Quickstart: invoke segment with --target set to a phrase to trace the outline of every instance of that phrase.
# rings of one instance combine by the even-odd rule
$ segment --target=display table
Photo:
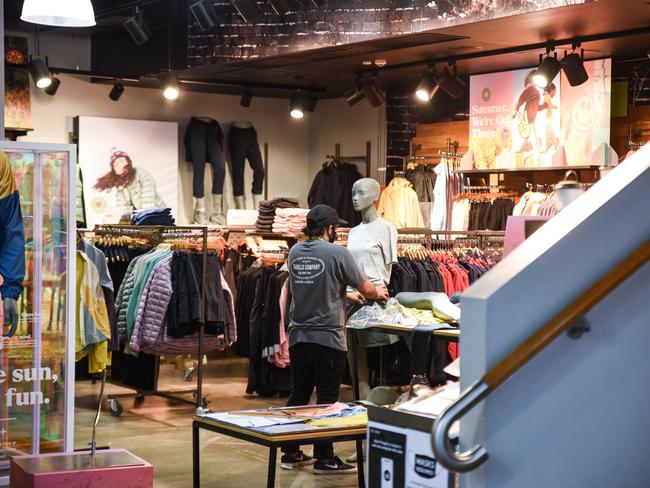
[[[277,455],[277,449],[293,443],[309,444],[318,441],[329,441],[334,442],[355,441],[357,454],[358,484],[360,488],[365,487],[362,444],[367,432],[367,421],[360,425],[341,427],[319,427],[311,426],[305,423],[295,423],[265,427],[247,427],[235,424],[201,415],[195,416],[192,425],[193,455],[193,488],[200,488],[200,430],[204,429],[270,448],[269,449],[269,457],[267,487],[271,488],[275,486]],[[234,414],[240,414],[245,418],[245,412],[230,412]]]
[[[346,327],[349,337],[348,343],[350,350],[350,361],[354,400],[359,400],[360,396],[358,374],[358,363],[357,348],[359,344],[358,335],[358,331],[370,331],[388,334],[407,336],[412,336],[415,326],[406,326],[398,324],[377,324],[370,327],[361,329],[350,327]],[[459,342],[460,336],[460,329],[449,324],[440,324],[441,328],[433,330],[432,334],[436,337],[447,342]]]

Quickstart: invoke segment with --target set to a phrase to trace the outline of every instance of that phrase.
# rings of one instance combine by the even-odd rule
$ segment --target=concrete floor
[[[156,397],[148,397],[137,406],[133,399],[121,399],[125,412],[116,419],[109,414],[105,402],[97,433],[97,445],[124,448],[154,465],[155,488],[188,488],[192,486],[192,459],[191,426],[194,410],[193,406]],[[215,433],[201,431],[201,487],[227,488],[266,487],[268,452],[266,448]],[[248,361],[239,359],[210,360],[205,368],[204,391],[212,411],[234,410],[284,405],[287,398],[262,398],[245,394]],[[86,449],[91,436],[91,430],[100,384],[86,381],[76,383],[75,448]],[[278,464],[276,487],[311,488],[356,487],[357,475],[314,476],[310,468],[296,471],[283,471]],[[182,381],[180,373],[170,365],[161,366],[159,389],[185,389],[195,384]],[[354,443],[341,443],[335,446],[337,454],[343,458],[354,454]],[[107,385],[105,395],[131,391],[112,385]],[[345,400],[351,397],[350,389],[344,387],[341,399]],[[304,451],[311,453],[311,446],[307,446]]]

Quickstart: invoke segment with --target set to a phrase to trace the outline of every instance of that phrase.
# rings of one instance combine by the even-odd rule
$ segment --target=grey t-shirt
[[[343,351],[347,350],[344,328],[346,320],[345,310],[346,302],[346,287],[358,287],[366,278],[348,250],[341,246],[320,240],[308,240],[293,246],[288,257],[289,277],[289,284],[292,296],[292,301],[290,309],[289,346],[302,342],[319,344]]]
[[[387,285],[390,280],[392,264],[397,262],[397,252],[398,232],[393,223],[379,217],[370,223],[362,223],[350,230],[347,247],[360,267],[367,275],[369,280],[375,285]]]

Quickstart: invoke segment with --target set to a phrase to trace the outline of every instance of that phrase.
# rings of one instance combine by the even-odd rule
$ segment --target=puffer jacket
[[[137,263],[142,257],[148,255],[146,254],[136,257],[129,265],[121,285],[119,289],[116,301],[117,315],[117,325],[119,337],[121,342],[126,342],[127,336],[127,322],[126,317],[127,313],[128,303],[132,293],[135,281],[135,275],[134,270]]]

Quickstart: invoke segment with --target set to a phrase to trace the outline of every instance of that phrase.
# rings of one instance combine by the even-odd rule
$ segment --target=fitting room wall
[[[60,76],[62,82],[56,96],[49,96],[32,86],[32,115],[34,131],[19,140],[36,142],[69,143],[72,130],[73,117],[78,115],[179,122],[179,196],[178,207],[179,223],[190,223],[192,215],[192,169],[190,164],[185,162],[183,136],[190,117],[194,115],[211,117],[219,121],[226,134],[232,120],[250,120],[258,130],[258,138],[262,152],[264,142],[269,142],[269,196],[288,196],[297,198],[305,205],[309,183],[309,117],[298,122],[290,117],[287,100],[255,97],[249,109],[241,107],[237,96],[184,92],[176,102],[168,102],[163,99],[159,90],[127,87],[121,99],[116,103],[107,98],[110,85],[94,84],[69,76]],[[211,206],[211,166],[207,165],[205,180],[207,204]],[[247,166],[246,173],[246,188],[247,206],[252,207],[250,192],[252,172]],[[224,192],[227,197],[226,206],[232,207],[232,187],[228,173]]]

